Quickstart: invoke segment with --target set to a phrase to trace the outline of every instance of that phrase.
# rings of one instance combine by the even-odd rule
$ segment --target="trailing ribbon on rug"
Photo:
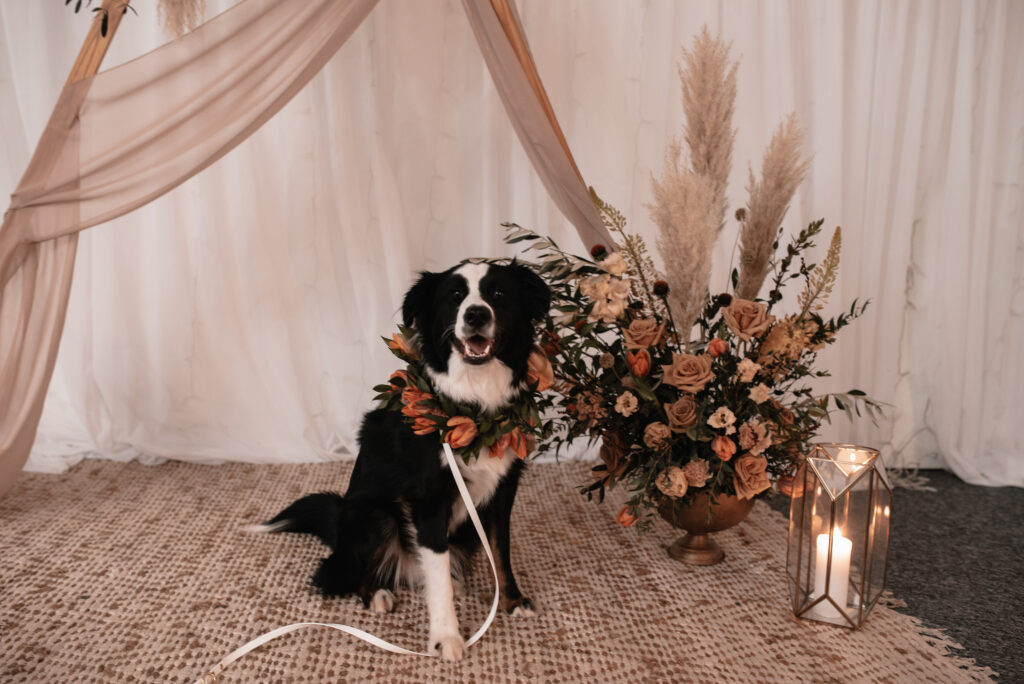
[[[346,625],[315,622],[300,622],[280,627],[250,641],[225,657],[205,674],[196,680],[195,684],[213,684],[226,667],[261,646],[283,635],[308,627],[326,627],[340,631],[360,639],[389,652],[400,654],[433,657],[428,653],[409,650],[395,645],[360,629]],[[446,460],[471,520],[476,530],[491,567],[495,585],[495,590],[491,608],[487,617],[481,626],[464,644],[467,648],[479,641],[489,628],[496,614],[499,603],[500,595],[495,562],[482,525],[471,497],[459,469],[450,445],[444,442],[443,447]]]

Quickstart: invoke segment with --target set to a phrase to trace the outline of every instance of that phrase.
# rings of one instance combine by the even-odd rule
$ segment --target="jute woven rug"
[[[794,618],[789,611],[785,573],[786,522],[761,503],[743,524],[717,536],[728,554],[724,563],[708,568],[688,567],[668,558],[665,548],[679,534],[661,521],[643,538],[613,522],[618,506],[590,504],[573,489],[587,478],[586,464],[534,464],[524,479],[513,517],[513,557],[521,587],[537,603],[539,615],[525,620],[499,616],[491,629],[460,663],[388,654],[333,630],[314,628],[284,636],[228,668],[220,682],[799,682],[955,682],[987,680],[993,673],[951,653],[956,645],[893,610],[879,605],[859,632]],[[198,466],[174,462],[155,467],[88,460],[63,476],[25,474],[0,504],[0,682],[191,682],[244,642],[281,625],[306,620],[346,623],[418,651],[425,647],[428,623],[421,598],[408,591],[399,592],[396,613],[381,616],[365,610],[353,599],[323,599],[308,582],[323,549],[314,539],[290,535],[252,535],[239,532],[241,525],[264,520],[302,493],[344,488],[351,464]],[[456,607],[466,636],[483,621],[493,592],[482,556]]]

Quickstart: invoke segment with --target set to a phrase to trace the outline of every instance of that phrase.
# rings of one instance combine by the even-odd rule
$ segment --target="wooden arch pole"
[[[71,83],[91,77],[97,73],[109,46],[126,11],[130,0],[103,0],[100,10],[96,15],[69,75],[67,83]],[[101,34],[105,16],[107,25],[106,35]]]

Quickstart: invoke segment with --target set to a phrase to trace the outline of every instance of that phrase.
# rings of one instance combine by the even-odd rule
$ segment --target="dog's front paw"
[[[502,599],[500,606],[507,614],[513,617],[531,617],[536,614],[536,610],[530,598],[520,597],[516,599]]]
[[[464,642],[460,635],[447,635],[436,637],[431,636],[429,648],[430,653],[447,661],[458,661],[462,659],[465,649]]]
[[[395,603],[394,595],[388,589],[378,589],[375,593],[369,603],[369,607],[373,612],[382,613],[390,613],[394,609]]]

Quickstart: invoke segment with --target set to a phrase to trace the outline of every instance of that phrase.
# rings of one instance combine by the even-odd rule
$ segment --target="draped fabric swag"
[[[818,217],[844,228],[840,275],[827,314],[858,298],[872,303],[821,360],[833,375],[814,385],[818,391],[864,390],[891,407],[879,425],[835,415],[820,437],[879,447],[889,465],[947,466],[970,483],[1024,485],[1024,433],[1017,429],[1024,399],[1024,55],[1024,3],[1007,0],[851,0],[842,3],[679,0],[603,3],[586,0],[519,0],[517,13],[487,1],[380,2],[322,70],[278,115],[204,173],[145,206],[79,236],[71,293],[47,284],[64,277],[73,236],[38,243],[2,293],[0,416],[0,468],[8,482],[21,461],[7,456],[17,439],[24,454],[53,348],[38,350],[27,339],[55,341],[50,329],[67,321],[31,460],[32,468],[63,468],[85,453],[120,459],[160,457],[197,461],[242,460],[259,463],[332,459],[352,450],[360,413],[371,405],[372,387],[393,371],[393,359],[377,337],[391,331],[400,298],[417,269],[443,268],[466,256],[512,256],[495,224],[508,219],[549,234],[565,247],[582,253],[595,239],[577,235],[563,216],[590,211],[561,141],[566,140],[586,178],[653,247],[657,233],[648,215],[651,173],[661,169],[667,142],[683,123],[676,70],[680,50],[704,24],[730,42],[740,65],[730,206],[744,205],[749,165],[759,174],[762,153],[779,121],[794,109],[804,129],[813,167],[782,224],[788,236]],[[59,2],[0,2],[0,195],[15,190],[79,44],[83,22]],[[165,42],[153,13],[141,5],[115,39],[107,65],[127,61]],[[513,55],[534,57],[565,135],[547,126],[530,67],[505,73],[492,64]],[[729,221],[715,250],[711,289],[725,288],[734,259],[736,224]],[[507,36],[496,17],[520,16],[530,49]],[[92,212],[87,202],[54,204],[46,211]],[[66,319],[41,314],[70,296]],[[4,261],[12,254],[10,223],[0,234]],[[233,6],[236,0],[207,0],[212,13]],[[536,129],[523,133],[515,111],[539,105],[518,115]],[[16,357],[36,360],[11,376]],[[517,83],[525,95],[506,97],[506,88]],[[86,99],[85,116],[105,104]]]
[[[347,40],[375,6],[377,0],[245,0],[184,37],[125,64],[65,87],[0,227],[0,492],[6,492],[29,455],[54,365],[66,312],[74,265],[77,232],[132,211],[172,189],[222,157],[277,113],[324,65]],[[511,0],[464,0],[464,7],[517,133],[549,192],[585,242],[608,241],[608,235],[591,203],[536,73]]]

